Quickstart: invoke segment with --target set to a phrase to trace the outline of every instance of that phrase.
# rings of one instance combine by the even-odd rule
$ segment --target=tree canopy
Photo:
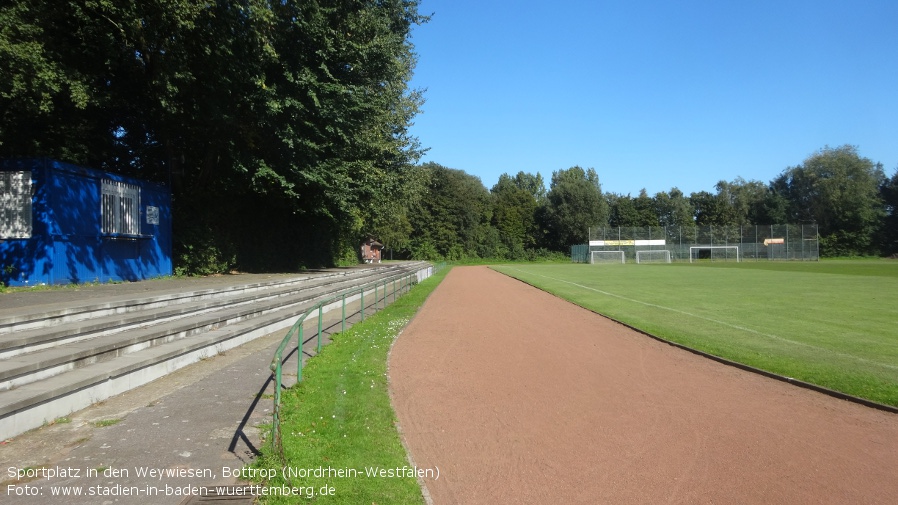
[[[442,234],[449,237],[473,236],[477,238],[462,249],[448,254],[446,245],[429,249],[442,257],[473,256],[512,259],[531,258],[543,249],[566,253],[568,246],[585,243],[588,227],[708,226],[735,227],[744,225],[815,224],[819,226],[821,252],[824,256],[898,253],[898,172],[887,180],[880,165],[860,156],[853,145],[836,148],[825,148],[809,156],[801,165],[787,168],[770,183],[738,177],[731,181],[719,180],[712,191],[701,191],[686,195],[676,187],[651,195],[644,189],[635,196],[601,192],[597,170],[576,167],[554,171],[547,193],[540,176],[521,172],[514,176],[504,173],[489,192],[492,198],[485,208],[483,201],[467,203],[460,212],[468,213],[475,207],[480,218],[466,236],[461,221],[443,219],[453,231]],[[484,195],[476,177],[467,176],[468,185],[460,186],[454,201],[464,201],[472,195]],[[429,240],[424,229],[415,232],[419,249]],[[452,177],[465,178],[464,172],[452,171]],[[438,202],[440,197],[432,194],[427,200]],[[445,212],[452,213],[447,206],[440,206]]]
[[[497,183],[491,190],[494,208],[492,223],[498,231],[504,248],[502,254],[515,260],[526,257],[525,251],[533,248],[542,242],[538,221],[538,211],[545,199],[545,187],[541,176],[520,172],[513,178],[507,174],[502,174]]]
[[[786,169],[773,184],[783,189],[789,203],[787,218],[792,223],[817,223],[822,244],[830,254],[869,254],[877,251],[876,236],[885,216],[885,207],[880,195],[880,189],[886,179],[881,165],[859,155],[856,148],[847,145],[837,148],[825,148],[809,156],[803,164]]]
[[[886,254],[898,255],[898,170],[896,170],[892,177],[883,183],[881,190],[882,198],[885,205],[885,211],[886,215],[881,236],[882,252]]]
[[[495,247],[495,241],[484,240],[484,233],[488,230],[491,214],[490,195],[479,179],[460,170],[451,169],[432,162],[422,165],[427,172],[428,185],[427,198],[421,199],[411,212],[411,220],[414,228],[409,248],[414,257],[425,259],[460,259],[468,257],[494,257],[493,251],[486,250],[491,246]]]
[[[416,163],[423,149],[407,131],[422,102],[421,92],[407,88],[416,60],[409,38],[412,27],[427,20],[418,13],[418,0],[330,0],[267,2],[256,0],[203,3],[181,0],[27,2],[11,0],[0,11],[0,138],[0,157],[50,157],[173,184],[177,234],[185,248],[210,246],[211,250],[235,249],[240,257],[251,258],[241,247],[265,239],[272,245],[285,243],[280,237],[296,229],[313,230],[314,255],[303,254],[303,247],[292,247],[285,256],[304,256],[297,263],[331,263],[346,253],[360,234],[377,228],[386,218],[376,205],[381,201],[408,196],[409,167]],[[246,232],[256,235],[251,242],[235,236]]]
[[[594,168],[590,168],[585,170],[577,165],[566,170],[553,171],[550,187],[547,196],[547,207],[545,221],[550,244],[555,248],[562,249],[572,244],[581,243],[587,239],[587,231],[589,227],[604,224],[608,218],[607,204],[603,198],[598,175]]]

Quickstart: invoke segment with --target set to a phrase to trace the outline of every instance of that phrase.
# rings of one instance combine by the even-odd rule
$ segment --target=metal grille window
[[[139,225],[140,191],[138,186],[110,180],[102,180],[102,233],[110,234],[140,235]]]
[[[32,184],[30,171],[18,171],[14,172],[0,172],[0,239],[9,239],[30,238],[32,233]]]

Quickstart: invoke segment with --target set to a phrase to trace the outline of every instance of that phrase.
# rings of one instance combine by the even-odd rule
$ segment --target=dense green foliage
[[[459,259],[469,256],[488,257],[498,245],[498,236],[487,236],[487,232],[495,232],[489,225],[491,214],[490,195],[479,179],[460,170],[450,169],[434,163],[428,163],[419,167],[426,182],[426,197],[409,206],[413,231],[409,243],[409,249],[413,257],[424,259]]]
[[[880,197],[881,188],[885,182],[885,177],[881,166],[859,156],[854,148],[847,146],[837,149],[825,149],[809,157],[802,165],[788,169],[772,184],[782,190],[788,202],[786,222],[811,222],[818,223],[822,249],[833,255],[870,254],[877,251],[876,236],[885,216],[885,206]]]
[[[576,166],[569,169],[553,172],[550,189],[548,193],[544,222],[548,233],[549,243],[553,248],[562,249],[571,244],[582,242],[586,236],[586,229],[590,223],[603,223],[607,218],[607,205],[603,199],[598,175],[593,168],[585,170]]]
[[[584,240],[587,228],[579,224],[600,218],[603,202],[596,172],[575,167],[554,173],[551,188],[547,193],[541,176],[520,172],[513,177],[504,173],[491,191],[487,190],[480,179],[457,169],[451,169],[435,163],[426,163],[416,168],[419,178],[426,181],[425,196],[407,207],[406,214],[410,220],[411,232],[406,247],[397,247],[399,256],[426,259],[468,260],[475,258],[502,260],[531,260],[557,258],[555,251],[564,251],[568,240]]]
[[[881,241],[883,252],[889,254],[898,255],[898,170],[887,182],[882,185],[882,197],[885,204],[886,215],[884,223]]]
[[[894,331],[895,309],[898,304],[898,263],[884,260],[859,260],[816,262],[761,262],[654,265],[523,265],[493,267],[582,306],[668,340],[755,367],[889,405],[898,406],[898,340]]]
[[[398,219],[396,209],[380,203],[408,196],[414,189],[406,174],[422,152],[407,130],[422,101],[419,92],[406,88],[416,60],[409,39],[411,27],[427,20],[417,13],[417,0],[326,0],[270,2],[247,0],[198,3],[184,0],[26,2],[13,0],[0,9],[0,157],[49,157],[172,184],[178,264],[190,274],[237,265],[243,268],[294,268],[302,264],[328,264],[352,256],[358,239]]]
[[[498,231],[502,247],[502,255],[511,259],[522,259],[526,257],[527,251],[531,250],[541,242],[540,228],[537,219],[537,212],[541,205],[545,205],[545,191],[542,176],[520,172],[514,177],[502,173],[497,183],[491,190],[494,201],[492,224]]]
[[[813,223],[819,226],[821,255],[828,256],[861,256],[898,253],[898,173],[887,180],[880,165],[860,156],[853,146],[827,147],[809,156],[802,164],[787,168],[769,184],[738,178],[730,182],[718,181],[714,192],[700,191],[687,196],[677,188],[650,196],[643,188],[636,197],[602,192],[596,170],[577,167],[554,172],[547,192],[540,176],[520,172],[514,177],[504,173],[489,192],[476,177],[432,163],[418,168],[429,184],[420,203],[407,211],[414,239],[399,254],[427,259],[445,258],[454,260],[481,258],[513,260],[551,258],[551,251],[566,252],[570,245],[585,243],[588,227],[726,226]]]

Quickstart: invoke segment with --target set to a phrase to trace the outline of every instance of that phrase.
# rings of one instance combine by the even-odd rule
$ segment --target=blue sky
[[[898,1],[728,1],[547,1],[421,0],[420,13],[434,14],[430,22],[414,29],[412,40],[419,58],[411,87],[426,88],[424,106],[411,131],[430,151],[422,158],[478,176],[489,189],[502,173],[540,172],[548,185],[553,171],[577,165],[597,169],[604,191],[636,196],[643,187],[652,195],[676,186],[686,193],[713,189],[717,181],[739,178],[767,182],[825,146],[856,145],[861,155],[882,164],[890,177],[898,167]]]

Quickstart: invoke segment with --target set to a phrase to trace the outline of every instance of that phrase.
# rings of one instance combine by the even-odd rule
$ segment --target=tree
[[[695,224],[699,226],[719,226],[731,224],[732,216],[731,208],[726,200],[706,191],[701,191],[690,194],[689,200],[694,210]]]
[[[519,171],[515,176],[513,182],[516,187],[526,191],[538,205],[542,205],[545,203],[546,195],[546,190],[542,176],[540,173],[532,174]]]
[[[634,226],[638,219],[638,215],[633,200],[629,194],[625,195],[613,193],[607,193],[604,196],[608,210],[608,225],[611,227],[627,227]]]
[[[633,204],[636,215],[636,222],[631,226],[644,227],[655,227],[659,226],[659,218],[654,200],[648,196],[647,192],[644,187],[633,201]]]
[[[784,178],[777,178],[770,183],[766,194],[757,211],[756,224],[788,224],[790,220],[789,215],[789,202],[788,198],[789,190]]]
[[[375,205],[367,217],[365,227],[367,235],[371,235],[378,238],[384,245],[385,250],[389,250],[391,255],[398,250],[404,256],[404,252],[408,250],[414,228],[410,220],[414,209],[420,205],[422,199],[426,198],[432,172],[419,165],[411,165],[396,173],[386,181],[392,184],[382,190],[384,198]]]
[[[659,192],[654,197],[654,203],[658,217],[659,224],[666,227],[683,226],[689,226],[694,225],[693,209],[688,199],[679,188],[673,187],[669,192]]]
[[[539,228],[537,224],[537,211],[539,207],[541,195],[545,195],[545,190],[540,174],[534,175],[520,172],[513,178],[507,174],[501,174],[497,183],[491,190],[493,198],[493,211],[492,224],[497,230],[509,259],[522,259],[525,255],[525,250],[535,247],[540,240]]]
[[[410,252],[415,259],[448,259],[452,260],[496,254],[494,236],[488,231],[491,214],[490,194],[479,179],[460,170],[451,169],[429,161],[421,166],[429,172],[429,187],[426,195],[412,210],[410,220],[414,228],[410,242]]]
[[[768,186],[760,181],[747,181],[740,177],[730,182],[721,180],[716,184],[717,195],[721,206],[725,211],[727,224],[732,225],[755,224],[774,224],[765,220],[766,214],[764,203],[767,199]]]
[[[826,255],[872,254],[877,250],[875,237],[885,215],[885,207],[881,197],[880,189],[886,179],[881,165],[859,155],[856,147],[846,145],[838,148],[826,147],[808,157],[803,164],[786,169],[774,182],[774,186],[782,188],[789,203],[788,216],[792,222],[818,224],[822,253]]]
[[[587,240],[587,228],[594,226],[603,226],[608,220],[608,206],[602,195],[598,174],[591,168],[585,170],[577,165],[569,169],[553,172],[550,188],[547,196],[546,217],[546,226],[552,247],[556,250],[562,251],[571,245],[582,243]]]
[[[898,168],[895,172],[881,187],[881,191],[882,199],[885,205],[886,214],[883,221],[882,236],[882,253],[893,255],[898,254]]]

